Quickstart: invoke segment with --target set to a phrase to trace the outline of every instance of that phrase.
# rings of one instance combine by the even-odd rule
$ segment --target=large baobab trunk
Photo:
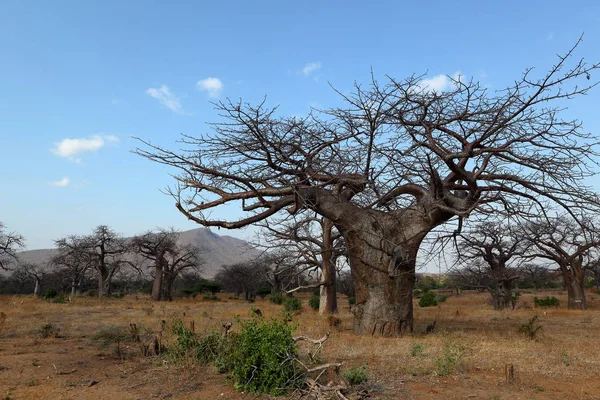
[[[427,232],[418,221],[412,219],[410,213],[400,214],[400,218],[392,218],[388,215],[370,212],[362,221],[356,218],[351,230],[346,226],[338,226],[346,241],[356,296],[356,304],[352,309],[354,316],[354,332],[361,335],[381,336],[385,337],[398,336],[413,330],[413,290],[415,282],[415,262],[420,244]]]
[[[155,273],[152,290],[151,295],[151,300],[153,301],[157,301],[161,300],[162,283],[163,279],[163,273],[162,266],[156,264],[155,269]]]
[[[110,292],[109,286],[110,284],[109,278],[109,274],[107,270],[100,270],[98,274],[98,297],[101,298],[105,296],[109,296]]]
[[[332,233],[333,223],[327,219],[322,220],[322,229],[323,233],[321,255],[322,262],[321,269],[321,280],[323,285],[320,288],[320,297],[319,314],[333,314],[338,312],[336,282],[336,270],[335,265],[333,262],[333,244]]]
[[[164,286],[163,300],[168,301],[172,301],[172,297],[173,285],[176,275],[170,272],[165,272],[164,281],[163,287]]]
[[[568,309],[578,309],[582,310],[586,309],[586,301],[584,287],[584,272],[582,269],[579,273],[575,272],[572,274],[564,274],[565,278],[565,283],[568,295]]]
[[[493,306],[494,310],[501,310],[512,307],[512,279],[498,279],[496,286],[490,289],[490,293],[492,298]]]

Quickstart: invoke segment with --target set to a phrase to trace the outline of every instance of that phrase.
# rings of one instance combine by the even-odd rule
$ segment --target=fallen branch
[[[330,368],[337,368],[341,367],[342,363],[329,363],[325,364],[310,368],[311,369],[307,369],[307,372],[310,373],[319,371]]]
[[[296,336],[292,338],[295,342],[302,340],[318,345],[322,345],[325,341],[327,341],[331,333],[327,332],[323,338],[317,340],[311,339],[306,336],[300,335],[301,336]]]

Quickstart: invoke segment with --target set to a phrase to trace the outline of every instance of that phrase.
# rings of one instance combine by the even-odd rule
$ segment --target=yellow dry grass
[[[364,365],[370,376],[368,386],[376,399],[600,399],[600,295],[589,294],[590,310],[571,311],[564,308],[566,297],[562,292],[523,294],[518,303],[530,307],[496,312],[489,307],[487,294],[470,293],[452,297],[437,307],[419,308],[415,303],[415,334],[392,339],[358,337],[351,332],[352,318],[345,297],[340,297],[340,328],[330,328],[327,316],[320,316],[307,306],[307,296],[302,296],[304,310],[293,318],[298,334],[318,338],[330,330],[331,335],[322,352],[324,361],[341,361],[344,369]],[[219,302],[204,301],[199,298],[154,303],[140,296],[100,301],[92,298],[76,298],[72,303],[56,304],[25,296],[0,296],[0,309],[6,316],[0,327],[0,396],[17,399],[39,398],[123,398],[240,399],[263,398],[236,393],[223,376],[208,368],[191,365],[171,365],[168,359],[135,357],[120,359],[108,349],[100,349],[90,338],[97,332],[134,323],[150,333],[159,331],[162,324],[181,319],[188,327],[192,320],[198,333],[220,330],[222,322],[233,321],[235,316],[251,318],[251,307],[260,308],[265,318],[281,318],[282,307],[259,299],[253,305],[221,293]],[[531,340],[517,330],[536,314],[543,329],[537,340]],[[534,296],[554,295],[560,299],[562,307],[549,309],[532,308]],[[41,339],[39,329],[48,323],[60,328],[59,338]],[[508,363],[516,367],[516,383],[506,383],[504,369]],[[433,320],[437,320],[435,333],[424,335],[425,327]],[[164,341],[173,339],[165,332]]]

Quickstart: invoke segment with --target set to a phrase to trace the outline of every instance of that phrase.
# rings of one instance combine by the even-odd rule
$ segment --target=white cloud
[[[206,91],[211,97],[217,97],[223,89],[223,84],[219,78],[209,77],[205,79],[198,81],[196,85],[197,88],[202,91]]]
[[[311,62],[313,63],[308,63],[303,67],[302,72],[305,76],[309,76],[312,73],[320,69],[321,69],[322,65],[321,62]]]
[[[161,85],[161,88],[151,88],[147,89],[146,93],[159,101],[162,105],[171,110],[175,112],[181,112],[182,108],[179,98],[173,93],[170,90],[166,85]]]
[[[454,86],[458,80],[458,82],[462,81],[463,76],[460,72],[456,72],[451,78],[447,75],[441,74],[428,79],[424,79],[419,82],[417,86],[417,90],[425,92],[441,92],[446,91],[454,87]]]
[[[67,187],[70,183],[70,179],[67,177],[63,177],[61,180],[57,181],[51,181],[47,183],[52,186],[63,187]]]
[[[66,138],[55,144],[55,147],[49,150],[54,154],[61,157],[66,157],[79,163],[82,161],[78,158],[74,156],[87,152],[94,152],[105,146],[107,142],[112,143],[118,143],[119,141],[118,137],[111,135],[107,135],[103,136],[99,135],[95,135],[89,138]]]

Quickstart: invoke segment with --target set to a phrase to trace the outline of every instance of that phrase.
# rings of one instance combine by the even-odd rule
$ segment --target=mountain
[[[209,279],[214,277],[222,265],[229,265],[254,259],[261,253],[254,249],[245,241],[228,236],[222,236],[215,233],[206,228],[199,228],[191,230],[181,232],[178,241],[181,245],[192,244],[197,246],[201,249],[203,258],[205,262],[202,273],[202,276]],[[57,253],[57,249],[39,249],[20,252],[18,256],[21,263],[33,263],[44,265]]]

